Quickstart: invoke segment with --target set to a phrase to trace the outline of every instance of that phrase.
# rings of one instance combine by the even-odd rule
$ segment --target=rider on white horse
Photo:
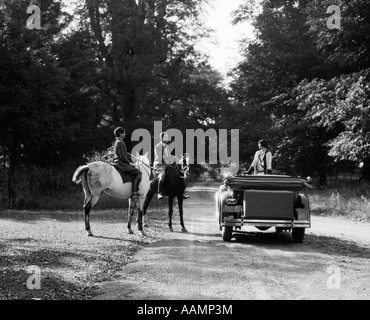
[[[114,135],[116,136],[116,140],[114,146],[114,153],[115,155],[113,160],[113,164],[119,171],[130,174],[130,175],[134,176],[133,191],[132,196],[134,197],[139,196],[139,185],[142,179],[142,175],[141,171],[137,169],[133,163],[130,160],[124,140],[126,133],[124,128],[119,127],[114,130]]]

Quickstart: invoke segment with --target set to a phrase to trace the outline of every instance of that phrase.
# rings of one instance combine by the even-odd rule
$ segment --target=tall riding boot
[[[139,194],[139,185],[141,181],[142,177],[141,178],[141,174],[138,174],[135,178],[133,185],[133,196],[138,196]]]
[[[159,177],[158,182],[158,199],[162,199],[164,196],[163,192],[164,181],[163,177]]]

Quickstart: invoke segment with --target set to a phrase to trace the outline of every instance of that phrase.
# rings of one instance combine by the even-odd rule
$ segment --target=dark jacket
[[[128,155],[126,146],[123,140],[117,137],[114,146],[114,153],[115,155],[113,160],[113,164],[121,170],[124,171],[129,171],[138,170],[134,167],[130,165],[131,161],[129,155]]]

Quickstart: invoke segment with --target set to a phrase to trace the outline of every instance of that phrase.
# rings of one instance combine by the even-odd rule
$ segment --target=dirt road
[[[214,214],[214,204],[213,199],[215,188],[189,188],[191,199],[185,203],[185,223],[189,233],[185,234],[180,232],[178,214],[174,218],[174,233],[169,233],[167,238],[150,244],[136,254],[133,262],[124,267],[116,280],[102,283],[100,287],[103,293],[94,299],[120,299],[124,300],[139,299],[151,300],[162,299],[188,299],[192,300],[207,299],[249,299],[370,299],[370,224],[353,222],[334,218],[312,217],[312,228],[307,230],[304,244],[293,244],[289,233],[260,232],[253,228],[247,229],[251,233],[236,235],[230,243],[222,242]],[[154,227],[157,222],[149,217],[149,221]]]

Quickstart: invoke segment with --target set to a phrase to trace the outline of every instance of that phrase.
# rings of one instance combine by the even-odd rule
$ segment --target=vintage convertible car
[[[229,176],[220,187],[215,196],[216,204],[216,214],[223,240],[230,241],[234,232],[242,231],[242,226],[252,226],[264,231],[275,226],[276,232],[288,231],[292,232],[292,242],[303,243],[305,232],[305,228],[310,228],[311,224],[309,200],[307,196],[300,192],[305,188],[312,188],[312,178],[303,179],[303,178],[280,175],[249,175],[247,176]]]

